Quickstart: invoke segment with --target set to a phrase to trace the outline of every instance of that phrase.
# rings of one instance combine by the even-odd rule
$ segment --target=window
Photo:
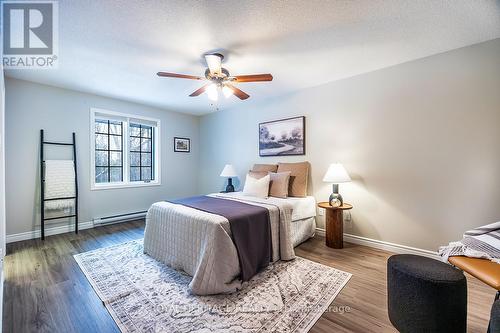
[[[95,124],[95,183],[123,182],[123,122],[96,119]]]
[[[131,123],[130,126],[130,181],[149,181],[154,180],[153,167],[152,168],[153,158],[153,147],[152,143],[153,139],[153,127],[139,124],[135,124]]]
[[[156,185],[160,185],[159,172],[159,134],[160,124],[159,120],[97,109],[91,109],[91,189],[100,189]]]

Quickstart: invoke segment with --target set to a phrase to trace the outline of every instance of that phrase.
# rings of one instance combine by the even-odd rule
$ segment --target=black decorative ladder
[[[78,192],[77,169],[76,142],[75,133],[72,133],[72,143],[53,142],[45,141],[44,138],[44,132],[43,128],[40,132],[40,160],[41,198],[41,239],[44,240],[45,238],[45,221],[66,218],[75,218],[75,233],[78,233]],[[74,173],[75,187],[75,197],[65,197],[45,199],[45,172],[44,145],[68,146],[72,146],[73,154]],[[45,218],[45,201],[64,200],[69,200],[74,198],[74,208],[74,214],[69,215]]]

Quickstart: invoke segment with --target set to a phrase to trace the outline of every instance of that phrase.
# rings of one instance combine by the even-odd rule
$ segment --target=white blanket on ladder
[[[73,160],[45,160],[45,199],[64,197],[74,197],[76,192],[75,183],[75,173]],[[45,201],[45,208],[48,210],[63,210],[67,213],[74,207],[75,199],[66,199],[64,200],[57,200]]]

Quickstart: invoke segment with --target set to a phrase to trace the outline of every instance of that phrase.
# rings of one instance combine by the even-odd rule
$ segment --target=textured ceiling
[[[272,73],[275,79],[268,83],[240,83],[238,87],[251,95],[251,99],[264,99],[461,47],[500,37],[500,0],[390,0],[254,1],[163,1],[59,0],[59,70],[7,70],[7,76],[136,102],[176,111],[197,114],[212,112],[215,108],[205,95],[193,98],[187,96],[201,86],[202,82],[178,79],[158,78],[155,74],[159,70],[198,75],[202,75],[206,67],[201,56],[204,52],[218,50],[226,56],[223,65],[232,74]],[[244,102],[232,97],[228,99],[221,98],[217,105],[222,110]]]

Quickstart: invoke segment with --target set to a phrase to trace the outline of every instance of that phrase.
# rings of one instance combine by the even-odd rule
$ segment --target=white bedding
[[[316,199],[312,196],[308,196],[303,198],[297,197],[280,198],[270,197],[266,200],[271,200],[274,202],[282,202],[292,206],[293,211],[292,214],[292,221],[304,220],[305,219],[316,216]],[[235,198],[239,198],[244,200],[252,197],[245,196],[242,192],[234,192],[230,193],[216,194],[220,196]]]
[[[292,221],[301,220],[316,216],[316,202],[315,197],[310,196],[303,198],[291,197],[284,199],[280,200],[285,200],[291,204],[293,210],[292,217]]]
[[[305,219],[300,220],[292,221],[291,226],[291,234],[293,246],[296,247],[307,240],[315,235],[316,225],[315,217],[310,217]]]
[[[144,241],[144,251],[155,259],[175,269],[183,271],[193,277],[189,286],[192,293],[199,295],[204,295],[233,292],[241,287],[241,282],[238,278],[240,270],[237,252],[231,237],[231,233],[228,220],[224,217],[181,205],[164,202],[159,202],[152,205],[147,214]],[[300,212],[296,216],[305,216],[311,214],[311,209],[307,209],[301,200],[280,199],[271,197],[266,199],[244,196],[240,193],[222,194],[217,193],[211,195],[230,200],[236,200],[267,208],[270,216],[273,253],[273,262],[279,260],[292,260],[295,256],[293,247],[313,235],[314,217],[292,222],[292,212],[294,205]],[[311,204],[311,199],[306,198]]]
[[[292,212],[290,234],[293,246],[294,248],[315,235],[316,226],[316,199],[312,196],[308,196],[303,198],[299,197],[278,198],[274,197],[270,197],[267,199],[258,199],[261,200],[269,200],[273,202],[279,202],[283,204],[290,205],[292,208]],[[218,197],[228,197],[236,199],[247,200],[253,198],[243,194],[243,192],[233,192],[231,193],[217,194]]]

